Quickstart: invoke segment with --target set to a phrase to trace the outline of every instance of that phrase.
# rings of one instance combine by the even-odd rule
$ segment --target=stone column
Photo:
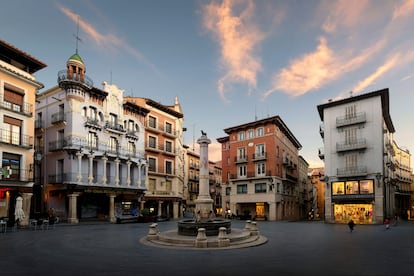
[[[77,193],[71,193],[73,194],[68,194],[69,199],[68,222],[68,223],[72,224],[76,224],[80,222],[79,221],[77,217],[77,197],[80,195]]]
[[[109,201],[110,199],[109,206],[109,220],[111,223],[115,223],[116,222],[115,213],[115,209],[114,198],[117,196],[114,194],[109,194]]]
[[[93,154],[89,154],[88,156],[89,162],[89,167],[88,180],[88,184],[93,184],[93,178],[94,180],[93,173],[93,160],[94,156]]]
[[[156,215],[161,216],[162,214],[162,205],[163,201],[158,201],[158,214]]]
[[[81,182],[82,180],[82,158],[83,154],[81,152],[77,152],[76,155],[78,159],[78,167],[77,182]]]
[[[208,145],[212,142],[203,131],[202,136],[196,141],[200,146],[200,164],[199,187],[199,192],[198,196],[196,200],[196,212],[200,212],[201,219],[208,218],[209,214],[212,209],[213,200],[210,195],[209,190],[209,180],[208,157]]]
[[[22,196],[23,201],[22,203],[23,211],[25,215],[25,218],[20,222],[20,226],[28,226],[29,224],[30,209],[31,203],[32,193],[23,193]]]
[[[130,175],[131,163],[132,165],[131,161],[128,160],[126,163],[127,165],[127,186],[130,186],[131,182]]]
[[[117,159],[115,159],[115,185],[118,186],[119,186],[120,179],[119,178],[119,167],[120,161],[117,157]]]
[[[105,156],[102,157],[103,163],[103,170],[102,185],[106,185],[107,184],[106,169],[106,165],[108,160],[109,159]]]
[[[173,218],[175,219],[179,217],[179,202],[173,202]]]
[[[276,202],[270,202],[269,207],[269,212],[268,217],[269,215],[268,219],[271,220],[276,220]]]
[[[137,184],[136,182],[137,187],[141,187],[141,173],[142,165],[141,160],[139,160],[137,165],[138,169],[138,171]]]

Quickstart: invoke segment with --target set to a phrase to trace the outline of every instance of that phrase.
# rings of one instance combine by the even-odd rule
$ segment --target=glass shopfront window
[[[351,219],[358,224],[372,224],[373,212],[372,204],[335,204],[334,206],[335,222],[340,223],[347,223]]]
[[[361,180],[357,181],[336,182],[332,182],[332,195],[349,195],[368,194],[373,194],[374,192],[374,181],[372,180]]]
[[[335,195],[340,195],[344,194],[344,182],[333,182],[332,185],[332,194]]]

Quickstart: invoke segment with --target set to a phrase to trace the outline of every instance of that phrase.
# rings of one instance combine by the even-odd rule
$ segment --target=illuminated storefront
[[[369,224],[373,223],[375,194],[374,187],[374,180],[370,179],[361,180],[343,181],[332,182],[332,199],[335,222],[340,223],[346,223],[351,219],[353,219],[355,223],[364,224]]]

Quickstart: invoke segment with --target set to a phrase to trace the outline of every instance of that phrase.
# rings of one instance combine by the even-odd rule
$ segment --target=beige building
[[[141,205],[141,209],[145,209],[150,215],[168,218],[176,218],[181,217],[185,198],[184,180],[185,164],[185,149],[183,143],[183,124],[184,118],[181,107],[177,97],[176,97],[173,105],[165,105],[150,99],[134,97],[126,97],[125,100],[131,102],[144,108],[150,110],[145,119],[145,151],[148,162],[148,189],[145,193]]]
[[[44,63],[35,58],[12,45],[4,41],[0,40],[0,157],[2,161],[0,168],[0,219],[7,219],[9,226],[15,225],[15,214],[16,198],[21,197],[24,215],[19,222],[20,225],[28,225],[31,214],[39,210],[40,198],[32,197],[38,187],[34,186],[34,165],[35,161],[34,148],[35,106],[35,97],[36,93],[39,89],[43,88],[43,84],[38,82],[33,74],[47,66]]]
[[[58,85],[43,92],[37,96],[36,124],[36,152],[43,158],[36,166],[42,191],[45,206],[39,218],[46,216],[46,210],[53,209],[54,215],[70,223],[77,223],[81,220],[91,219],[106,220],[114,222],[121,217],[129,215],[139,209],[139,202],[148,186],[148,167],[144,149],[145,118],[149,110],[124,100],[123,91],[115,85],[103,81],[102,88],[95,87],[93,82],[86,74],[86,66],[77,52],[66,61],[66,68],[58,73]]]
[[[406,149],[400,148],[394,140],[393,146],[395,154],[394,158],[393,169],[393,173],[394,177],[392,183],[392,185],[395,190],[394,194],[395,194],[393,206],[395,206],[395,215],[399,217],[404,219],[408,219],[411,214],[411,194],[414,192],[413,181],[411,177],[412,173],[411,163],[410,165],[411,156],[410,152]]]

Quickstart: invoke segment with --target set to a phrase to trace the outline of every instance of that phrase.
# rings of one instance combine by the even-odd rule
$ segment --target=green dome
[[[81,57],[76,53],[72,55],[69,59],[70,60],[75,60],[80,62],[83,63],[83,61]]]

